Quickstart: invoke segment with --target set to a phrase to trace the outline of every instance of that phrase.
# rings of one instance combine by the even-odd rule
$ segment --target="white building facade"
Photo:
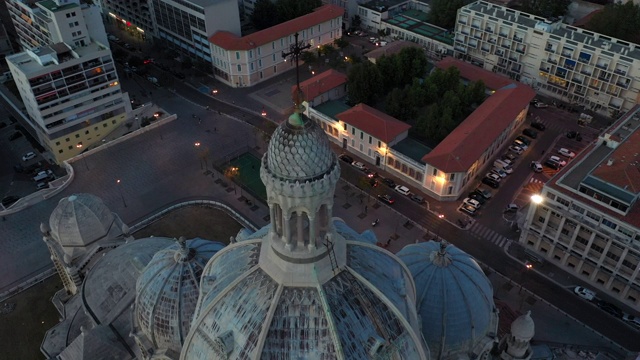
[[[122,92],[111,53],[108,47],[98,43],[90,43],[82,47],[72,48],[63,42],[49,46],[45,46],[7,57],[7,61],[27,112],[29,125],[34,129],[41,143],[51,152],[58,162],[69,158],[78,154],[92,144],[98,142],[112,130],[126,120],[127,114],[131,112],[131,105],[127,94]]]
[[[542,188],[540,204],[532,203],[526,216],[519,242],[538,256],[557,265],[589,282],[597,292],[603,292],[638,310],[640,309],[640,207],[638,200],[640,193],[640,177],[638,177],[640,144],[640,107],[636,106],[574,159]]]
[[[294,68],[295,64],[286,61],[282,56],[282,52],[289,52],[291,45],[295,44],[295,33],[299,35],[298,41],[309,44],[314,48],[321,45],[330,44],[342,36],[342,17],[344,10],[340,7],[333,5],[324,5],[311,13],[243,37],[228,31],[219,31],[209,38],[212,50],[214,73],[217,79],[233,87],[245,87],[252,86],[279,74]]]
[[[593,110],[612,115],[627,111],[638,102],[638,82],[633,79],[640,74],[640,52],[634,44],[593,32],[483,1],[477,1],[459,9],[456,25],[454,50],[457,57],[498,73],[502,73],[516,80],[531,85],[540,92],[565,102],[581,105]]]

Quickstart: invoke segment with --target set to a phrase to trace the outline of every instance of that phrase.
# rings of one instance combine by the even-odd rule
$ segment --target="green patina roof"
[[[409,138],[407,138],[392,146],[392,149],[422,164],[426,164],[422,159],[424,156],[432,151],[432,149],[424,144],[416,140]]]
[[[314,109],[336,120],[337,120],[336,115],[350,109],[352,107],[348,105],[342,100],[333,100],[314,107]]]

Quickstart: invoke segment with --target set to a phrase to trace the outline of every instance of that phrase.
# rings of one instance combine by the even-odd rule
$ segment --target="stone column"
[[[309,242],[308,247],[311,251],[318,247],[317,242],[317,224],[316,222],[318,221],[316,217],[309,217]]]
[[[303,212],[302,214],[299,210],[297,213],[296,211],[296,233],[296,246],[297,246],[305,247],[304,240],[303,217]]]

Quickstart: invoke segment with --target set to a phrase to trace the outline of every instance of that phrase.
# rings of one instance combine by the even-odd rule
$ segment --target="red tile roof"
[[[616,186],[634,193],[640,193],[640,163],[638,163],[640,150],[640,131],[635,131],[613,151],[608,158],[613,160],[612,165],[601,164],[593,170],[592,175]]]
[[[328,91],[344,84],[347,82],[347,76],[344,74],[332,69],[330,69],[311,78],[301,83],[300,86],[307,100],[311,100],[324,93],[328,92]],[[292,94],[296,89],[296,85],[292,85],[291,89]]]
[[[452,66],[458,68],[462,78],[471,81],[482,80],[487,88],[492,90],[496,90],[515,82],[507,77],[500,75],[463,61],[450,57],[446,57],[437,63],[436,66],[441,69],[445,70]]]
[[[317,25],[335,18],[341,18],[344,12],[344,8],[330,4],[319,7],[311,13],[254,33],[241,37],[227,31],[218,31],[209,38],[209,42],[228,50],[249,50],[290,35],[308,28],[312,26]]]
[[[480,156],[509,125],[529,104],[536,94],[529,86],[514,83],[497,91],[486,99],[477,109],[458,126],[439,144],[429,153],[422,158],[423,161],[446,173],[459,172],[466,172]]]
[[[408,130],[411,126],[371,107],[364,104],[358,104],[350,109],[336,115],[337,119],[341,120],[386,143],[393,141],[399,135]]]

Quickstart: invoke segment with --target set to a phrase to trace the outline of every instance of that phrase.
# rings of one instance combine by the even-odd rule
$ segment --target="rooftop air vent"
[[[607,164],[607,166],[612,166],[614,162],[614,160],[615,159],[612,158],[608,159]]]

